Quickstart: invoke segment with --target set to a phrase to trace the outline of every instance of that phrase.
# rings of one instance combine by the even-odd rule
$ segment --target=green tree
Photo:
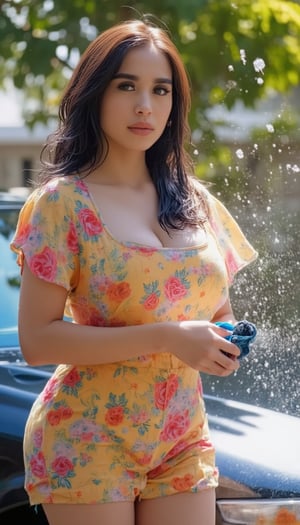
[[[222,163],[226,160],[227,151],[221,148],[215,150],[211,147],[215,140],[214,125],[208,116],[208,110],[218,103],[230,108],[240,99],[247,107],[254,107],[255,103],[273,90],[283,93],[300,84],[300,2],[283,0],[168,0],[132,1],[132,7],[125,7],[117,0],[11,0],[0,0],[0,87],[5,85],[5,79],[10,78],[15,86],[25,92],[24,117],[29,127],[38,122],[47,122],[57,114],[57,107],[63,89],[80,54],[97,34],[115,22],[151,13],[157,21],[168,28],[183,57],[191,79],[193,95],[193,103],[190,119],[192,129],[198,131],[195,135],[195,146],[200,142],[203,155],[212,155]]]

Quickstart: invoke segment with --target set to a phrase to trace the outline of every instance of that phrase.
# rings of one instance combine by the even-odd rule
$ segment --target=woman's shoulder
[[[69,202],[73,202],[76,200],[85,200],[88,196],[88,191],[86,186],[79,176],[61,176],[59,177],[55,177],[39,185],[34,189],[29,197],[28,201],[35,203],[46,201],[49,202],[63,202],[66,204]]]
[[[87,188],[83,181],[79,176],[73,175],[66,176],[57,176],[38,186],[36,191],[39,196],[45,194],[47,195],[56,194],[64,196],[80,195],[87,196],[88,194]]]

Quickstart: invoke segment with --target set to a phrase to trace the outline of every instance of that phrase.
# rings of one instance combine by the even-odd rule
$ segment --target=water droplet
[[[265,67],[265,63],[263,59],[261,58],[256,58],[253,62],[253,64],[255,71],[260,73],[263,74],[263,71]]]
[[[286,167],[288,171],[291,171],[295,173],[299,173],[300,171],[300,167],[297,165],[296,164],[292,165],[291,164],[287,164]]]
[[[237,86],[237,85],[236,81],[232,80],[229,80],[226,84],[227,91],[229,92],[231,90],[236,88]]]
[[[274,128],[272,124],[266,124],[266,128],[268,132],[273,133],[274,133],[275,129],[274,131]]]
[[[246,53],[244,49],[240,49],[240,57],[243,64],[244,65],[246,65],[247,62],[246,57]]]
[[[239,159],[243,159],[244,157],[244,153],[242,149],[237,149],[235,153],[236,153],[236,155]]]

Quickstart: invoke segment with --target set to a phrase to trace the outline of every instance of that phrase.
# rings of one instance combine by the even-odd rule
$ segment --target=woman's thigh
[[[197,493],[181,493],[160,498],[143,500],[136,504],[136,525],[215,525],[215,489],[208,489]]]
[[[43,508],[48,519],[49,525],[111,525],[115,523],[119,525],[134,525],[135,521],[134,514],[134,504],[130,502],[120,502],[116,503],[90,504],[44,504]]]

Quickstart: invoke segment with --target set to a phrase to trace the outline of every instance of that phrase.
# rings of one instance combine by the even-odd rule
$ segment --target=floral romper
[[[210,439],[199,373],[169,353],[145,355],[110,364],[97,364],[93,366],[59,365],[34,403],[26,425],[24,440],[25,484],[31,503],[101,503],[159,497],[185,491],[195,492],[218,485],[218,473],[215,463],[215,451]],[[228,297],[228,290],[236,272],[255,259],[257,255],[226,208],[205,189],[210,218],[205,224],[205,240],[201,246],[178,248],[154,248],[131,242],[119,242],[107,229],[84,181],[77,177],[56,178],[42,188],[34,190],[21,211],[12,249],[18,253],[18,262],[21,267],[25,256],[30,269],[38,277],[68,290],[66,313],[75,323],[104,327],[134,325],[166,321],[195,320],[210,320]]]

